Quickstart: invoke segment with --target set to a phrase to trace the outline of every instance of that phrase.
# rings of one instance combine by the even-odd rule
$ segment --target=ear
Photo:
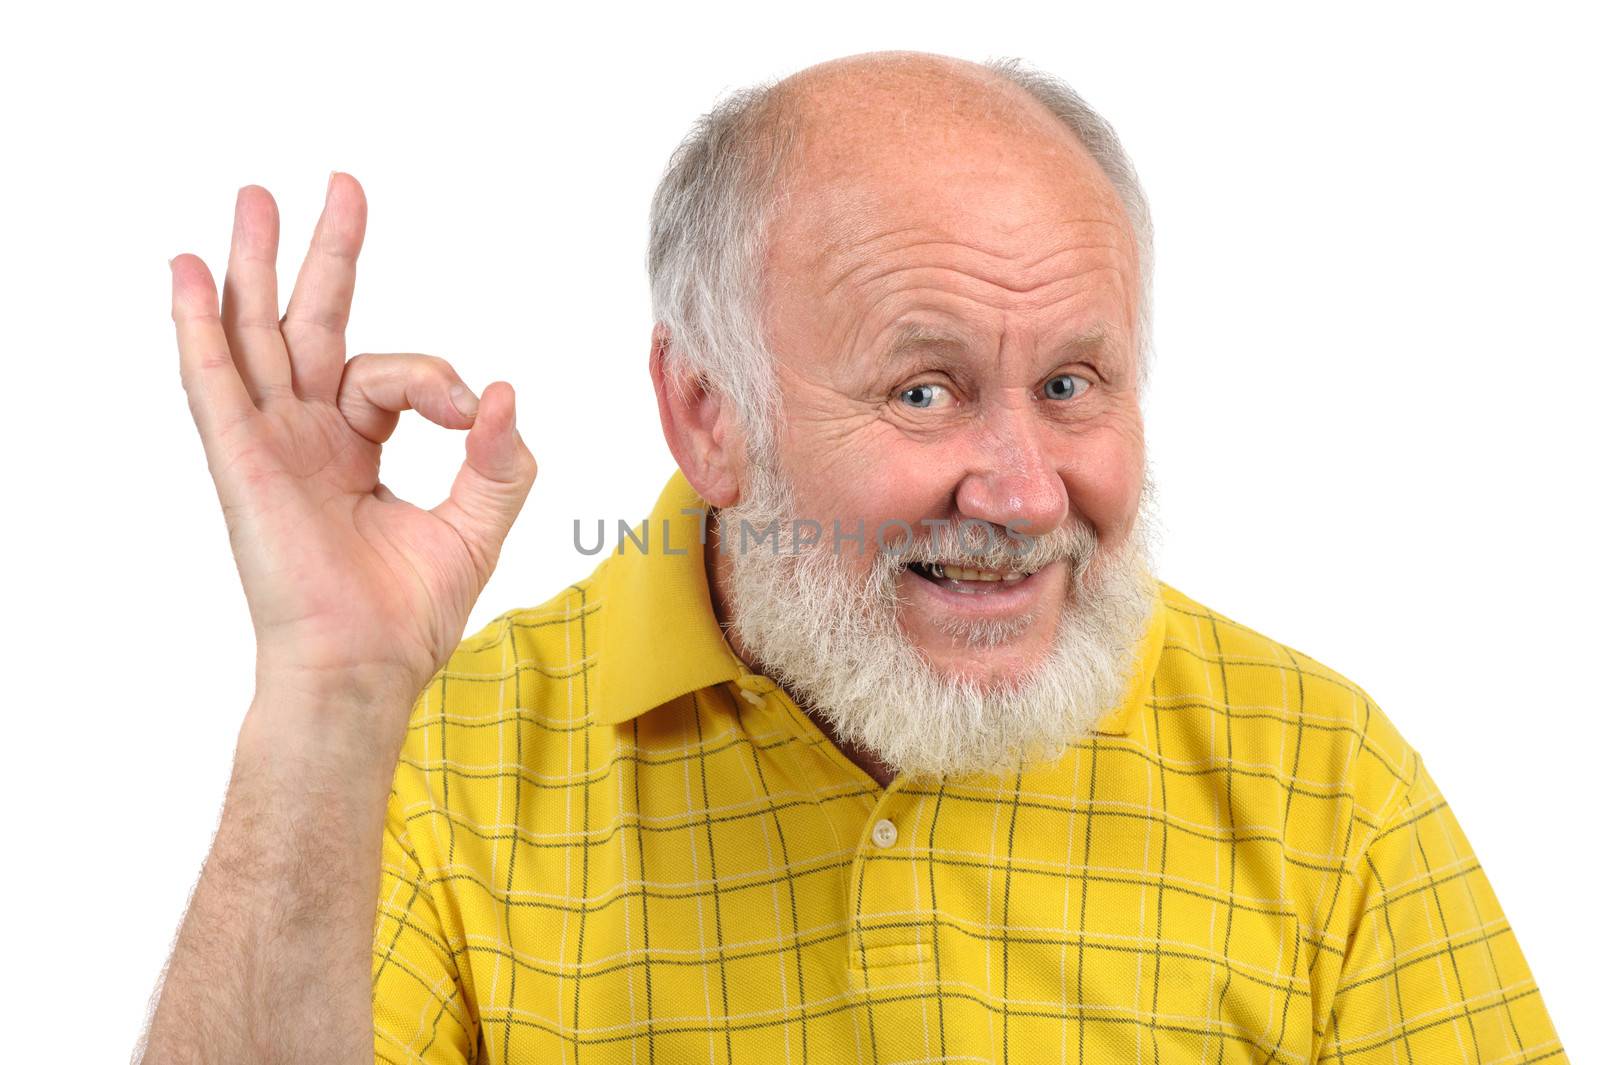
[[[678,465],[701,498],[714,507],[728,507],[738,502],[744,469],[745,443],[730,404],[721,393],[709,387],[703,377],[689,377],[667,367],[667,354],[671,341],[670,331],[660,322],[654,327],[650,357],[650,371],[664,435]]]

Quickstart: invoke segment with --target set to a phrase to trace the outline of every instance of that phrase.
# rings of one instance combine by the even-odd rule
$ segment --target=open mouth
[[[971,568],[948,563],[926,562],[914,562],[907,565],[908,570],[927,581],[952,590],[967,591],[980,591],[982,585],[1011,586],[1025,580],[1032,575],[1033,570]]]
[[[950,634],[950,625],[962,627],[985,622],[1007,625],[1032,625],[1020,619],[1045,616],[1068,596],[1065,567],[1059,560],[1041,565],[1033,560],[994,560],[1000,564],[995,568],[957,565],[952,561],[906,563],[899,584],[905,621],[914,626],[931,626]]]

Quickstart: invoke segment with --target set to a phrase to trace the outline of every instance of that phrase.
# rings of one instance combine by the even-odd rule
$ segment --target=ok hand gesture
[[[181,378],[219,496],[257,639],[256,690],[300,696],[361,696],[353,705],[386,707],[382,719],[358,725],[378,730],[372,739],[397,752],[411,703],[453,650],[535,478],[536,464],[515,426],[514,392],[509,383],[490,384],[478,401],[444,359],[420,354],[360,354],[346,361],[345,335],[366,219],[365,195],[353,176],[336,172],[285,313],[280,318],[275,264],[278,239],[277,207],[266,189],[247,185],[238,194],[230,255],[221,304],[209,269],[188,253],[172,259],[172,314],[177,330]],[[427,510],[398,499],[379,481],[380,448],[408,408],[447,428],[467,429],[466,456],[446,500]]]

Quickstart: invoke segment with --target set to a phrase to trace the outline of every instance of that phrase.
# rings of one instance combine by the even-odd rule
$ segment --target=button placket
[[[850,957],[848,962],[854,978],[865,980],[865,970],[927,964],[931,957],[931,942],[926,924],[910,911],[927,905],[919,890],[921,873],[908,848],[914,828],[918,800],[901,795],[898,781],[894,782],[868,815],[859,843],[852,872]]]

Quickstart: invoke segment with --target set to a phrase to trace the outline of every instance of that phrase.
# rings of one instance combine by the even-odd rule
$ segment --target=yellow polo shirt
[[[373,951],[375,1046],[377,1062],[829,1062],[852,1061],[1507,1063],[1567,1060],[1525,959],[1466,837],[1417,754],[1360,688],[1312,659],[1221,616],[1165,585],[1124,699],[1057,763],[1007,775],[882,788],[840,753],[786,695],[731,654],[709,605],[698,519],[679,510],[704,505],[678,473],[652,513],[648,555],[632,546],[541,606],[507,612],[465,641],[417,700],[389,804]]]

